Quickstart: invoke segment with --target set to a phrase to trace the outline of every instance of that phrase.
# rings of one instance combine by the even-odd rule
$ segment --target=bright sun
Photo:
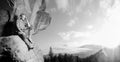
[[[110,7],[107,11],[107,19],[108,17],[107,21],[102,27],[99,31],[93,34],[91,34],[93,35],[89,38],[93,41],[89,43],[91,43],[101,45],[109,48],[113,48],[117,47],[120,43],[120,4],[119,3],[117,4],[116,2],[116,6],[115,4],[111,9]]]

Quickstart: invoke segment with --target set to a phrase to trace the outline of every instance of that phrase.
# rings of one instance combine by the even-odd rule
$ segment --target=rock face
[[[0,62],[43,62],[43,60],[42,55],[40,55],[35,52],[36,50],[35,51],[33,50],[28,51],[28,49],[24,42],[22,41],[20,37],[16,36],[9,36],[7,37],[0,37]],[[40,57],[37,56],[38,54],[39,56]]]
[[[43,57],[40,53],[40,50],[35,47],[34,48],[34,49],[29,51],[26,44],[25,43],[19,36],[17,36],[19,31],[21,30],[17,29],[20,27],[17,26],[17,22],[21,20],[19,20],[21,14],[25,14],[27,18],[27,19],[31,25],[33,27],[31,31],[37,31],[33,29],[35,29],[35,28],[39,30],[39,26],[41,29],[40,25],[41,27],[40,23],[36,23],[39,21],[42,22],[42,21],[44,22],[42,26],[42,28],[45,27],[45,29],[47,25],[49,25],[51,18],[49,14],[45,12],[44,12],[46,8],[45,0],[0,0],[0,62],[43,62]],[[40,17],[42,18],[36,19],[38,15],[37,14],[38,11],[43,13],[45,14],[42,14],[40,13],[41,16]],[[41,5],[41,1],[43,1],[42,3]],[[45,17],[45,15],[47,16],[49,17]],[[40,8],[41,6],[42,8],[42,9]]]

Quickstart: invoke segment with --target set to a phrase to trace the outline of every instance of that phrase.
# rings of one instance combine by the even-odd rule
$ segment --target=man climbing
[[[30,32],[32,29],[32,24],[31,26],[26,16],[24,15],[26,14],[21,14],[20,17],[20,22],[23,22],[25,26],[23,28],[25,29],[20,29],[24,32],[26,32],[27,37],[30,38]],[[27,29],[27,33],[26,31]]]
[[[31,35],[38,33],[38,31],[41,31],[47,28],[49,25],[51,21],[51,17],[50,17],[49,13],[45,12],[46,6],[45,0],[42,0],[41,4],[39,7],[38,2],[39,2],[41,1],[37,0],[34,6],[34,10],[33,8],[34,11],[33,11],[31,16],[32,20],[28,21],[27,16],[26,18],[26,14],[22,13],[20,14],[18,18],[17,23],[18,26],[17,27],[19,30],[20,31],[18,35],[21,37],[28,47],[29,51],[31,49],[33,49],[33,43],[31,39]],[[35,20],[33,17],[32,19],[32,15],[34,17],[35,15]],[[35,32],[30,32],[33,30]]]
[[[29,50],[32,49],[33,49],[33,43],[31,39],[31,35],[30,31],[32,30],[32,27],[29,22],[26,16],[24,15],[26,14],[22,14],[18,17],[20,18],[17,20],[17,26],[19,30],[18,34],[21,38],[22,37],[23,40],[26,44]]]
[[[0,1],[0,6],[1,4],[0,8],[6,10],[6,14],[8,14],[8,20],[6,22],[4,27],[3,28],[2,35],[0,36],[4,36],[17,35],[24,41],[27,46],[29,50],[32,49],[33,49],[33,43],[31,39],[31,35],[35,35],[36,34],[40,31],[45,30],[49,25],[51,21],[51,15],[50,17],[49,13],[45,12],[46,6],[45,0],[39,1],[41,0],[3,0],[5,1]],[[32,1],[30,2],[35,1],[33,4],[35,5],[31,6],[30,5],[32,4],[28,3],[28,2]],[[2,3],[6,3],[5,5]],[[5,19],[7,19],[6,17]]]

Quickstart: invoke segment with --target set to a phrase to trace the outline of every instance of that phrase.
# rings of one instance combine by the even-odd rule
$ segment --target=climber
[[[29,22],[26,16],[24,15],[26,14],[22,14],[18,17],[20,18],[17,20],[17,26],[19,30],[18,34],[23,36],[22,37],[22,38],[26,44],[29,50],[32,49],[33,49],[33,43],[31,39],[31,33],[30,33],[32,29],[32,27]],[[20,35],[20,37],[21,37],[21,36]],[[29,41],[29,42],[28,43],[28,41]]]

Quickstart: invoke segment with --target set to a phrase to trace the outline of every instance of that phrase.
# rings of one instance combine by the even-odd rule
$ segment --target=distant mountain
[[[78,47],[81,48],[87,48],[91,49],[98,50],[102,48],[103,47],[99,45],[95,45],[87,44],[89,45],[85,45]]]
[[[120,56],[120,46],[117,47],[112,49],[104,47],[97,45],[85,45],[78,48],[87,48],[92,49],[85,52],[82,52],[76,53],[73,55],[79,56],[81,58],[88,58],[95,59],[95,58],[100,62],[120,62],[120,58],[119,60]]]
[[[79,52],[74,54],[75,56],[79,56],[80,58],[84,58],[92,55],[96,53],[102,49],[102,47],[97,45],[84,45],[80,47],[77,48],[84,48],[91,49],[83,52]]]

